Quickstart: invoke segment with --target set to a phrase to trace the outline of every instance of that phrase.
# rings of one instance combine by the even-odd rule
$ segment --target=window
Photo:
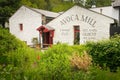
[[[23,31],[23,24],[19,24],[20,31]]]
[[[47,23],[54,19],[55,18],[50,17],[46,17],[46,23]]]

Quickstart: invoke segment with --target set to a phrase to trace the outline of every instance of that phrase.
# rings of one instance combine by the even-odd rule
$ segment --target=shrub
[[[73,68],[76,69],[86,71],[88,71],[89,66],[90,67],[92,59],[91,58],[86,52],[85,50],[84,52],[81,56],[77,53],[74,53],[71,58],[70,61],[72,65]]]
[[[41,80],[44,80],[42,79],[47,80],[91,80],[89,79],[93,76],[89,76],[91,75],[91,73],[87,73],[86,71],[79,69],[75,70],[75,67],[73,70],[73,66],[71,64],[71,58],[76,56],[73,56],[75,50],[72,47],[65,44],[58,44],[60,45],[56,45],[51,48],[50,48],[46,51],[45,52],[41,57],[41,59],[39,63],[39,73],[41,77]],[[82,57],[86,58],[84,57],[87,57],[86,60],[88,59],[88,56],[86,54],[82,55],[82,53],[79,53],[77,50],[80,60]],[[78,66],[81,67],[81,65]],[[88,63],[87,65],[89,65]]]
[[[7,62],[7,53],[11,51],[16,50],[21,47],[24,47],[25,46],[24,43],[19,40],[9,33],[8,30],[0,28],[0,64],[7,64],[8,60]]]
[[[76,46],[74,48],[65,44],[61,44],[53,46],[43,53],[27,47],[20,48],[16,50],[9,52],[8,55],[9,64],[8,65],[4,67],[1,64],[0,67],[0,80],[119,80],[120,78],[120,70],[118,70],[118,73],[112,73],[108,71],[102,70],[97,67],[90,65],[91,63],[90,64],[91,59],[89,55],[85,52],[83,53],[83,51],[79,49],[80,48],[85,49],[86,49],[85,47],[81,46],[78,48],[78,46],[77,45],[77,49],[75,48]],[[77,60],[71,60],[71,58],[77,58]],[[72,66],[71,61],[72,61],[73,63],[78,62]],[[82,65],[82,62],[84,62],[86,66]],[[75,69],[76,65],[78,67],[78,69]],[[82,52],[78,52],[81,51],[82,51]],[[76,64],[81,64],[79,65]]]
[[[0,28],[0,52],[1,54],[4,53],[14,50],[19,49],[17,48],[25,46],[24,43],[17,39],[15,36],[11,35],[7,29],[4,29]]]
[[[101,70],[100,68],[96,67],[95,67],[90,71],[92,72],[92,76],[94,76],[93,79],[94,80],[120,80],[120,70],[119,70],[115,73],[109,71],[109,69],[105,70]]]
[[[97,64],[100,64],[98,65],[104,69],[107,67],[109,67],[112,72],[116,72],[117,68],[120,67],[120,36],[118,35],[114,37],[109,40],[104,40],[97,42],[89,42],[85,45],[90,48],[88,50],[90,54],[91,56],[92,54],[93,62]]]
[[[27,78],[31,78],[32,75],[32,78],[34,78],[34,76],[37,74],[35,74],[38,68],[38,63],[40,59],[40,52],[38,51],[36,51],[32,49],[27,47],[22,47],[24,48],[20,48],[16,50],[9,52],[7,57],[9,64],[7,64],[4,68],[1,64],[0,73],[0,80],[2,79],[9,80],[36,80],[38,79],[29,79]]]

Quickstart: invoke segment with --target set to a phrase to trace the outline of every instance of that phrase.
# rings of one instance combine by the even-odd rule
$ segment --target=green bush
[[[7,53],[11,51],[15,50],[21,47],[25,46],[23,42],[22,42],[16,38],[14,37],[16,36],[11,35],[8,31],[8,30],[0,28],[0,64],[7,64],[7,60],[6,56],[7,58]]]
[[[29,48],[24,47],[13,51],[13,52],[8,53],[8,55],[9,65],[2,69],[1,67],[0,79],[19,80],[80,80],[78,79],[85,80],[89,80],[91,77],[91,73],[87,73],[87,72],[81,70],[77,70],[71,66],[70,58],[72,57],[74,51],[78,51],[80,49],[74,50],[76,46],[74,48],[65,44],[59,44],[54,46],[43,53],[34,50]],[[82,54],[83,53],[79,54],[82,55]]]
[[[116,36],[110,40],[100,41],[102,42],[95,42],[97,43],[90,42],[85,45],[81,45],[69,46],[65,44],[62,44],[54,45],[43,53],[41,52],[27,47],[24,43],[17,39],[12,35],[7,30],[0,28],[0,80],[119,80],[120,78],[120,71],[119,69],[117,73],[113,73],[108,70],[102,70],[99,68],[94,66],[90,66],[89,69],[81,70],[81,67],[79,70],[79,66],[80,68],[81,64],[79,64],[81,58],[79,57],[83,56],[83,52],[87,50],[92,55],[93,61],[96,64],[98,64],[102,67],[100,68],[105,68],[109,67],[111,71],[117,71],[117,67],[119,67],[120,65],[120,36]],[[74,62],[74,68],[71,63],[71,57]],[[75,56],[73,56],[75,52],[76,53],[78,54]],[[77,65],[78,68],[75,67]],[[77,57],[77,61],[76,59]]]
[[[27,78],[30,78],[31,76],[33,77],[37,74],[34,74],[38,72],[35,72],[39,70],[36,70],[40,67],[37,66],[40,58],[40,52],[38,51],[36,51],[33,49],[25,47],[21,48],[20,48],[16,50],[12,51],[8,53],[7,59],[9,63],[9,65],[8,63],[5,67],[2,65],[0,65],[0,80],[2,79],[9,80],[31,80],[29,79]],[[38,79],[30,79],[32,80],[36,80]]]
[[[40,67],[39,73],[41,77],[41,80],[91,80],[89,79],[93,76],[90,76],[91,74],[84,71],[77,69],[76,71],[76,67],[73,68],[71,64],[71,61],[70,60],[76,50],[79,53],[78,49],[75,50],[76,45],[73,49],[73,46],[69,46],[65,44],[60,44],[58,45],[54,45],[51,49],[50,47],[47,51],[46,50],[42,56],[41,54],[41,58],[39,64],[39,69]],[[83,53],[78,54],[81,56],[82,54]]]
[[[120,36],[118,35],[116,35],[116,36],[112,38],[109,40],[104,40],[97,42],[88,42],[86,45],[88,48],[89,46],[88,50],[90,54],[91,56],[92,54],[93,61],[94,63],[99,64],[100,67],[104,69],[108,67],[109,67],[112,72],[116,72],[117,68],[120,67]]]
[[[0,52],[1,54],[4,53],[14,50],[19,49],[17,48],[25,46],[23,42],[17,39],[15,36],[11,35],[7,29],[4,29],[0,28]]]
[[[4,67],[2,66],[4,65],[0,65],[0,80],[119,80],[120,78],[120,71],[119,69],[117,73],[112,73],[108,70],[102,70],[98,67],[93,66],[89,66],[89,69],[81,70],[81,67],[80,69],[75,67],[75,66],[72,66],[71,61],[71,57],[73,60],[73,57],[76,64],[76,61],[75,59],[77,58],[77,62],[81,62],[80,60],[82,59],[85,60],[87,59],[88,61],[88,58],[84,59],[83,57],[86,57],[83,55],[83,51],[87,49],[85,46],[69,46],[65,44],[58,44],[60,45],[55,45],[51,48],[50,48],[44,52],[37,51],[33,49],[26,47],[16,49],[18,50],[10,51],[8,54],[7,58],[9,62],[9,64]],[[72,56],[76,53],[79,53],[75,56]],[[75,63],[74,65],[76,65]],[[78,64],[80,63],[77,63]],[[77,66],[79,67],[78,65]]]
[[[119,70],[115,73],[109,71],[109,69],[105,70],[101,70],[100,68],[96,67],[95,67],[91,70],[93,78],[92,80],[120,80],[120,70]]]

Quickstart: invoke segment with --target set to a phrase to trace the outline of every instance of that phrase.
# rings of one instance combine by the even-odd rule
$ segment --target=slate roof
[[[44,15],[48,17],[56,17],[61,14],[57,13],[45,10],[40,9],[32,8],[33,10]]]
[[[120,7],[120,0],[115,0],[114,4],[113,2],[113,7]]]

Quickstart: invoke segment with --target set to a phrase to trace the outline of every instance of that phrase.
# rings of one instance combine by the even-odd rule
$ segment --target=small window
[[[19,24],[20,31],[23,31],[23,24]]]

